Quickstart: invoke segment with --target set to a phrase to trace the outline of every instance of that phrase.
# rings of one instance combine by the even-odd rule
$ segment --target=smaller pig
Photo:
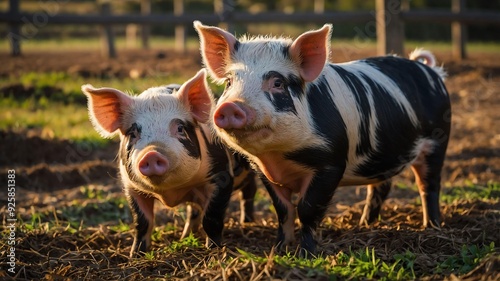
[[[118,154],[120,175],[129,204],[133,214],[136,232],[130,256],[146,251],[150,248],[154,219],[154,199],[158,200],[168,207],[174,207],[182,203],[187,203],[187,221],[181,237],[185,236],[192,230],[196,230],[203,215],[203,228],[207,236],[207,246],[220,246],[224,215],[233,190],[241,189],[243,197],[241,221],[253,221],[253,199],[256,192],[255,174],[242,156],[230,151],[217,140],[206,123],[213,103],[212,96],[206,81],[206,70],[200,70],[196,75],[182,85],[171,85],[151,88],[136,96],[130,96],[118,90],[110,88],[95,88],[90,85],[83,85],[82,90],[88,99],[89,116],[94,127],[103,137],[108,138],[118,133],[120,137],[120,146]]]

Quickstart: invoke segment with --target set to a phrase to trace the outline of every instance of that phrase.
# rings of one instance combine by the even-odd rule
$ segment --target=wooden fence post
[[[137,24],[134,24],[130,23],[126,25],[126,47],[130,49],[132,49],[136,47],[137,37],[138,28]]]
[[[14,56],[20,56],[21,54],[21,45],[20,41],[21,37],[20,30],[20,25],[18,24],[10,24],[9,39],[11,47],[11,55]],[[14,15],[19,15],[19,0],[9,0],[9,14]]]
[[[214,11],[219,17],[220,21],[225,22],[219,24],[219,27],[225,29],[229,32],[234,34],[234,29],[232,25],[230,24],[231,18],[231,14],[234,9],[235,4],[233,0],[214,0]]]
[[[144,49],[148,49],[149,47],[150,28],[149,24],[142,24],[141,27],[141,36],[142,48]],[[151,1],[149,0],[141,0],[141,15],[150,15],[151,13]]]
[[[101,37],[102,51],[103,55],[111,58],[115,58],[116,56],[116,51],[114,41],[114,35],[112,30],[112,26],[110,24],[106,24],[102,26],[102,33]],[[107,15],[107,16],[111,15],[111,5],[109,1],[103,1],[100,5],[102,15]]]
[[[314,0],[314,12],[320,14],[324,12],[325,2],[325,0]]]
[[[400,19],[401,4],[400,0],[376,0],[376,17],[377,49],[377,55],[385,55],[391,53],[402,55],[404,51],[403,42],[404,44],[404,39],[402,22]]]
[[[186,27],[183,25],[176,25],[175,28],[175,50],[180,52],[185,53],[187,48],[186,45]],[[183,14],[184,12],[184,0],[174,0],[174,15],[179,16]]]
[[[451,24],[452,32],[452,54],[455,59],[460,60],[467,58],[466,51],[466,45],[467,35],[466,26],[459,22],[454,22]],[[453,13],[459,13],[465,11],[465,0],[452,0],[452,6],[451,8]]]

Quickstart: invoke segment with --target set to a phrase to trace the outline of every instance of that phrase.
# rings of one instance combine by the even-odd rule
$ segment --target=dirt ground
[[[381,222],[376,223],[373,230],[355,226],[361,214],[365,192],[363,187],[342,187],[336,194],[331,213],[319,230],[321,242],[330,253],[347,249],[354,244],[359,247],[374,246],[388,256],[405,248],[421,252],[418,270],[422,272],[432,271],[432,261],[453,251],[447,243],[462,244],[494,241],[498,250],[500,244],[500,203],[493,204],[464,202],[446,206],[443,211],[445,228],[442,233],[432,230],[420,230],[420,210],[415,204],[416,191],[398,189],[393,192],[385,205]],[[500,96],[500,54],[471,54],[469,59],[460,62],[452,60],[449,53],[435,53],[449,75],[446,82],[452,101],[452,132],[442,179],[444,186],[463,186],[470,182],[484,186],[491,181],[500,182]],[[66,140],[48,140],[40,137],[39,132],[33,131],[20,132],[0,131],[0,177],[6,178],[7,169],[16,168],[18,192],[16,201],[19,212],[29,213],[33,206],[39,210],[57,208],[82,197],[78,188],[83,185],[95,186],[110,194],[122,195],[116,174],[116,142],[105,148],[86,147],[78,146]],[[199,53],[195,50],[182,54],[167,50],[128,51],[122,50],[117,59],[104,59],[97,53],[85,52],[45,53],[29,53],[17,58],[13,58],[4,53],[0,54],[0,78],[28,72],[60,71],[87,77],[123,77],[178,73],[193,74],[198,70],[201,64]],[[241,230],[238,224],[229,218],[225,238],[229,246],[247,249],[260,254],[264,251],[255,246],[270,247],[275,236],[276,219],[269,211],[257,206],[257,222]],[[480,265],[468,278],[476,280],[499,277],[500,260],[494,259]],[[334,48],[332,52],[333,62],[342,62],[374,55],[374,51],[340,48]],[[405,171],[395,181],[410,185],[414,179],[410,171]],[[115,237],[98,247],[104,247],[122,243],[130,246],[130,236],[123,241]],[[165,223],[171,213],[167,213],[158,220],[157,224]],[[48,254],[47,250],[40,250],[37,259],[41,260]],[[50,242],[31,237],[37,243],[41,244]],[[37,248],[27,242],[26,249]],[[239,212],[232,204],[232,211]],[[234,219],[239,216],[230,214]],[[2,198],[2,209],[5,202]]]

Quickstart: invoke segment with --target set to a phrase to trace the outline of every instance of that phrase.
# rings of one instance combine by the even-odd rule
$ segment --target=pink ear
[[[238,41],[233,35],[217,27],[203,25],[198,21],[194,21],[194,26],[200,37],[200,47],[203,61],[213,78],[220,79],[225,77],[225,67],[230,62],[231,56],[235,49],[235,45]]]
[[[300,72],[301,76],[305,81],[310,82],[316,79],[324,68],[324,66],[328,59],[330,35],[332,27],[330,24],[325,24],[321,29],[312,31],[306,32],[299,36],[292,44],[289,50],[290,55],[296,62],[300,63]]]
[[[210,90],[206,80],[206,69],[201,69],[196,75],[182,85],[176,94],[181,101],[188,107],[193,118],[199,122],[204,123],[208,121],[213,102],[211,96],[211,90]]]
[[[110,88],[95,88],[91,85],[87,84],[82,86],[82,91],[88,98],[88,102],[89,116],[96,130],[104,137],[111,137],[117,129],[121,129],[122,117],[125,109],[131,106],[133,99],[124,93],[118,90]]]

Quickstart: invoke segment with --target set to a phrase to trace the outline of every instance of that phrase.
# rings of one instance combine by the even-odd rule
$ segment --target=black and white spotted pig
[[[136,232],[131,252],[131,256],[140,251],[147,251],[151,243],[151,235],[154,223],[154,199],[158,200],[170,208],[187,202],[196,203],[200,212],[188,205],[188,218],[182,237],[192,230],[196,230],[203,212],[203,227],[208,239],[209,245],[220,245],[224,214],[233,189],[242,189],[244,204],[241,221],[253,221],[253,199],[256,191],[255,176],[248,163],[242,156],[229,151],[218,141],[205,123],[208,119],[213,103],[206,80],[206,71],[202,70],[181,86],[173,85],[151,88],[139,95],[134,97],[115,89],[107,88],[95,88],[90,85],[82,85],[82,91],[87,95],[90,118],[96,130],[104,137],[112,137],[117,131],[120,136],[119,165],[121,178],[134,218]]]
[[[408,166],[412,167],[422,200],[424,226],[440,226],[439,194],[440,190],[440,176],[449,137],[451,113],[449,97],[443,81],[443,71],[436,67],[433,54],[418,49],[413,55],[417,61],[391,56],[369,58],[340,64],[328,63],[331,25],[324,25],[321,29],[303,33],[296,40],[260,36],[252,38],[244,37],[239,40],[229,33],[216,27],[206,26],[197,21],[193,24],[200,37],[203,61],[215,81],[227,84],[213,114],[216,132],[226,143],[249,158],[269,180],[267,187],[273,200],[279,221],[278,245],[287,244],[294,240],[294,206],[291,201],[292,193],[300,193],[297,209],[301,225],[301,248],[314,254],[316,246],[314,233],[325,213],[337,186],[368,184],[368,194],[361,223],[369,223],[375,220],[390,189],[391,178]]]

